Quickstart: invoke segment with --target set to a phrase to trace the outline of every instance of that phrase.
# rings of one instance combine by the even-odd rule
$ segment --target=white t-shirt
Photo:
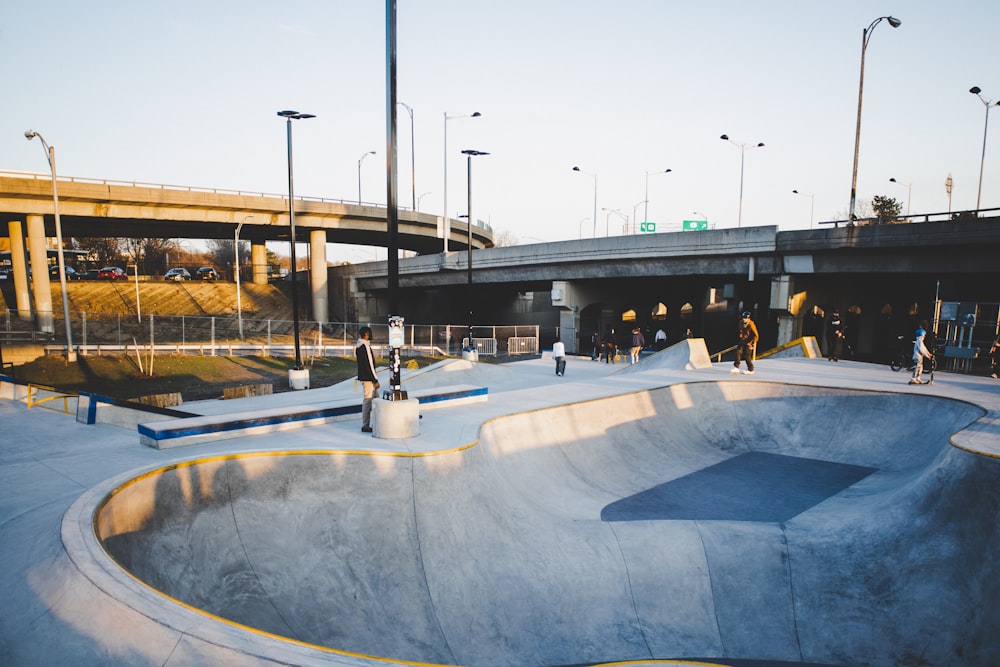
[[[552,353],[554,358],[565,357],[565,347],[563,342],[558,341],[553,344],[553,348]]]

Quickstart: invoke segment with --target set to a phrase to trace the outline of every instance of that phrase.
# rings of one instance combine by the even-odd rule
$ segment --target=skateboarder
[[[736,359],[733,367],[730,372],[737,375],[741,372],[740,367],[742,358],[746,359],[747,368],[743,373],[747,375],[754,375],[754,364],[753,360],[755,348],[759,337],[758,331],[755,324],[751,318],[751,313],[745,310],[741,316],[741,320],[737,328],[738,340],[738,346],[736,352]]]
[[[921,378],[923,371],[923,362],[925,357],[929,359],[933,356],[925,344],[927,321],[921,321],[915,336],[912,359],[914,363],[913,374],[908,384],[926,384]]]

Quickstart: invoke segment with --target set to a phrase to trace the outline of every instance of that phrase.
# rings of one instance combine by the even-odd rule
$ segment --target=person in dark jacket
[[[747,369],[743,373],[749,375],[754,375],[754,359],[755,349],[759,336],[758,331],[755,324],[751,318],[750,312],[744,311],[741,316],[741,320],[737,328],[738,340],[738,344],[734,366],[730,372],[734,374],[739,374],[742,359],[746,359]]]
[[[363,390],[362,419],[362,432],[369,433],[373,432],[370,421],[371,420],[372,402],[380,385],[377,376],[373,351],[370,344],[372,329],[366,326],[360,329],[356,347],[357,377],[358,381],[362,382]]]
[[[834,310],[830,319],[827,325],[827,336],[828,358],[830,362],[837,362],[843,353],[843,348],[845,340],[845,326],[840,314],[839,310]]]

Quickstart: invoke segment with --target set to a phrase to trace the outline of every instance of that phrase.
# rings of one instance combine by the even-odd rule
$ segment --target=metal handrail
[[[712,357],[716,357],[716,362],[721,362],[723,355],[736,350],[741,346],[738,345],[734,345],[730,347],[712,354],[710,354],[710,358]]]

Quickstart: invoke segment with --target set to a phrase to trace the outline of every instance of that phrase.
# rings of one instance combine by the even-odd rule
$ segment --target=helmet
[[[741,313],[741,317],[744,318],[749,318],[751,317],[751,313],[748,311],[744,311]]]

